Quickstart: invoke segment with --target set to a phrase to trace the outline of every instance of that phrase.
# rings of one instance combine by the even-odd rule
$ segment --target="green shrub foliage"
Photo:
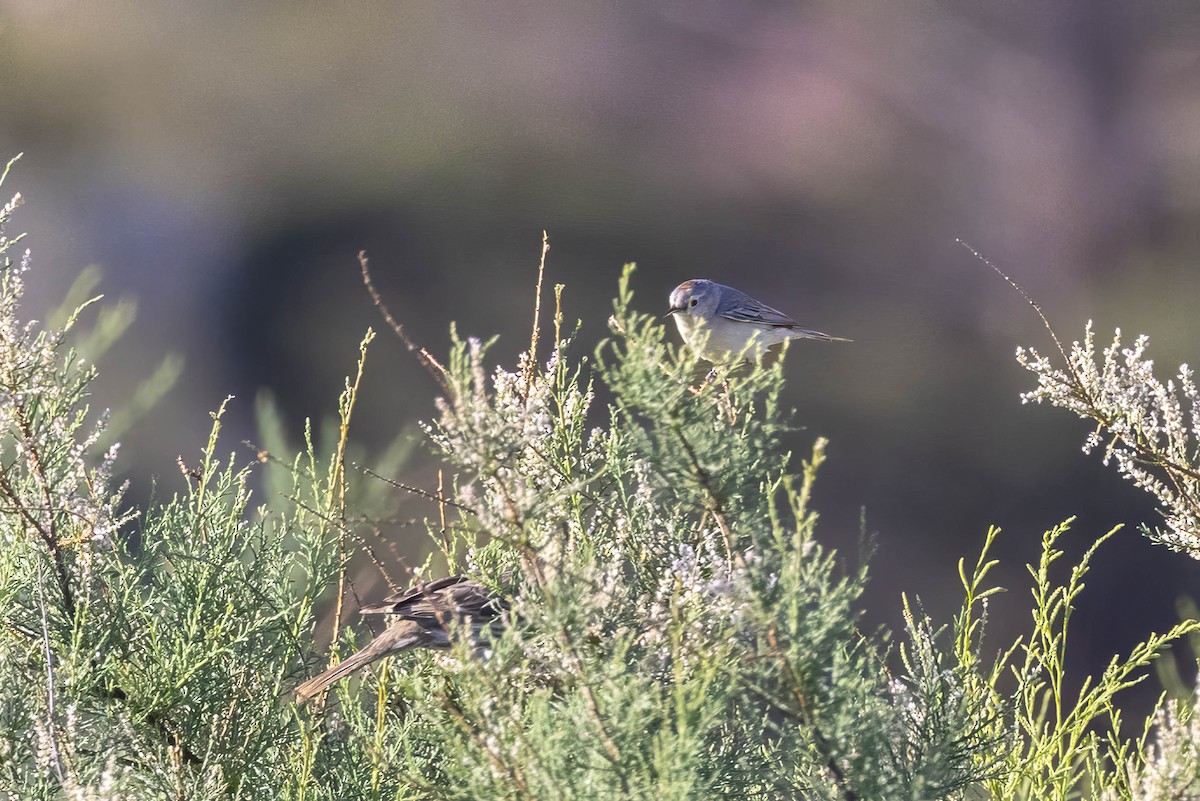
[[[780,402],[783,362],[709,374],[652,318],[635,310],[626,275],[620,284],[607,340],[591,355],[557,332],[548,360],[529,350],[512,372],[489,364],[487,344],[454,336],[445,366],[429,361],[445,391],[427,439],[454,475],[441,518],[429,525],[432,554],[419,576],[438,575],[447,564],[507,598],[506,630],[479,649],[464,638],[447,652],[412,651],[387,659],[307,705],[297,705],[289,690],[370,636],[358,622],[346,567],[390,486],[347,468],[350,424],[371,334],[341,398],[339,428],[326,449],[308,432],[300,455],[220,456],[221,410],[204,451],[165,484],[171,494],[138,511],[129,508],[111,477],[117,452],[99,447],[104,418],[86,406],[94,370],[70,349],[74,314],[57,330],[24,322],[18,310],[28,255],[13,256],[17,238],[0,240],[6,254],[0,299],[0,791],[15,799],[777,799],[1156,798],[1196,787],[1196,728],[1185,708],[1158,713],[1159,743],[1121,741],[1114,698],[1171,639],[1197,628],[1191,621],[1140,646],[1070,698],[1064,695],[1066,627],[1092,552],[1060,582],[1054,569],[1065,525],[1046,534],[1041,563],[1034,566],[1032,631],[1013,644],[985,646],[992,531],[978,560],[960,570],[966,601],[955,620],[936,625],[915,601],[903,600],[905,629],[893,637],[858,627],[866,566],[848,563],[819,542],[811,497],[826,443],[819,438],[799,464],[778,443],[794,422]],[[251,486],[266,461],[283,469],[291,484],[253,507]],[[330,649],[315,644],[331,618],[337,634]]]

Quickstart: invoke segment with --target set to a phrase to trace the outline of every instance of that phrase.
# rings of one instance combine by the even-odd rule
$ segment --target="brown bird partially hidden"
[[[359,612],[364,615],[379,614],[398,615],[400,619],[393,623],[364,648],[325,672],[302,683],[295,689],[295,697],[300,703],[309,700],[340,679],[384,657],[410,649],[422,647],[444,650],[451,647],[451,633],[467,634],[473,643],[482,644],[491,636],[498,635],[503,625],[501,617],[508,605],[491,591],[477,582],[462,576],[451,576],[415,586],[390,596],[379,603],[363,607]]]

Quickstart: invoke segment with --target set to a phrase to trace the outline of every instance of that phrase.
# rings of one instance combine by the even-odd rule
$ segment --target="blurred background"
[[[170,355],[183,366],[172,392],[123,435],[123,465],[136,500],[181,486],[175,458],[195,462],[219,402],[231,393],[228,448],[256,437],[255,398],[274,396],[294,442],[306,417],[329,419],[366,327],[383,325],[361,285],[355,253],[367,249],[379,288],[416,341],[443,355],[451,320],[467,335],[501,335],[494,358],[510,365],[527,340],[542,229],[551,235],[547,287],[565,282],[564,314],[582,321],[583,353],[601,338],[622,263],[636,260],[636,305],[659,313],[676,283],[698,276],[727,282],[850,344],[799,343],[788,362],[789,398],[805,427],[790,444],[803,455],[817,434],[832,440],[817,496],[823,538],[857,559],[861,513],[877,545],[865,624],[897,627],[900,592],[919,595],[934,616],[947,620],[961,597],[955,562],[975,556],[988,525],[1002,526],[1000,582],[1017,591],[991,605],[998,636],[1028,626],[1025,562],[1037,558],[1042,530],[1077,514],[1070,556],[1117,523],[1129,526],[1102,552],[1072,626],[1074,668],[1098,670],[1116,653],[1177,620],[1177,599],[1200,595],[1200,564],[1150,545],[1134,528],[1159,519],[1151,500],[1079,450],[1088,427],[1061,411],[1019,403],[1033,380],[1012,359],[1017,344],[1052,347],[1036,316],[1022,298],[955,241],[967,240],[1026,286],[1068,341],[1092,318],[1104,344],[1115,327],[1148,334],[1163,376],[1200,352],[1200,9],[1186,2],[745,2],[559,4],[550,2],[77,4],[58,0],[3,0],[0,4],[0,158],[25,153],[5,187],[27,198],[15,222],[35,254],[28,306],[35,317],[54,307],[83,268],[99,264],[107,297],[137,299],[137,322],[104,360],[95,403],[117,406]],[[371,353],[355,435],[366,451],[433,416],[436,386],[386,330]],[[418,449],[396,476],[429,487],[436,469],[427,449]],[[401,547],[427,547],[413,527]]]

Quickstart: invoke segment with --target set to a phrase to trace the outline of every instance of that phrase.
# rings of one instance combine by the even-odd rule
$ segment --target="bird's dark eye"
[[[690,300],[689,306],[692,307],[696,306],[698,301],[694,298]]]

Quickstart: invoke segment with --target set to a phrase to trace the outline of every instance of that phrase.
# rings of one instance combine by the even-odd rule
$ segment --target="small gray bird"
[[[491,636],[499,636],[503,627],[502,615],[509,605],[483,585],[462,576],[451,576],[422,584],[392,595],[379,603],[363,607],[359,612],[364,615],[381,614],[396,615],[400,617],[364,648],[323,673],[304,682],[295,689],[295,697],[300,703],[309,700],[340,679],[380,659],[413,648],[448,649],[451,645],[451,633],[460,632],[470,637],[472,642],[481,645]]]
[[[801,327],[789,316],[750,297],[739,290],[705,279],[692,279],[681,284],[671,293],[669,315],[673,317],[685,342],[699,357],[714,363],[726,363],[737,359],[754,360],[773,347],[791,339],[816,339],[826,341],[851,341]]]

